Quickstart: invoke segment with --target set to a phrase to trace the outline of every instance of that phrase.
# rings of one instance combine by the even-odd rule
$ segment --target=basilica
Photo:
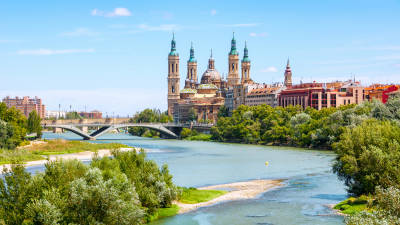
[[[239,77],[239,53],[237,50],[235,37],[233,36],[228,57],[228,64],[229,72],[225,80],[215,67],[215,61],[212,54],[212,49],[208,62],[208,66],[202,75],[199,82],[197,75],[197,61],[194,54],[193,44],[190,49],[190,55],[187,64],[187,72],[184,89],[180,89],[180,72],[179,55],[176,49],[176,42],[173,36],[171,43],[171,50],[168,56],[168,114],[174,117],[174,121],[184,122],[194,120],[213,123],[216,122],[218,112],[221,106],[225,105],[225,103],[228,93],[233,90],[253,83],[250,77],[250,60],[248,56],[247,44],[245,45],[243,57],[241,61],[241,77]]]

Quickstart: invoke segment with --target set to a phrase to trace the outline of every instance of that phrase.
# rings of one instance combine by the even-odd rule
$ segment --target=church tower
[[[284,75],[285,79],[284,77],[284,86],[288,87],[289,89],[292,85],[292,72],[289,64],[289,60],[288,58],[287,63]]]
[[[239,54],[236,48],[236,41],[233,33],[233,37],[231,43],[231,49],[229,53],[228,60],[228,65],[229,71],[227,79],[228,81],[228,87],[232,87],[237,84],[239,84],[239,75],[238,70],[239,58]]]
[[[251,81],[250,74],[250,60],[248,56],[247,42],[245,42],[244,55],[241,64],[242,73],[241,78],[241,83],[244,84],[249,83]]]
[[[174,34],[173,33],[173,38],[171,42],[171,50],[168,56],[168,79],[167,77],[168,83],[168,115],[173,115],[173,111],[174,103],[175,103],[179,100],[180,96],[180,86],[179,65],[179,55],[176,50],[176,43],[174,38]]]
[[[190,55],[190,57],[188,61],[187,62],[187,76],[185,82],[185,88],[188,88],[195,89],[198,81],[197,76],[197,60],[195,59],[194,52],[193,44],[191,44]]]

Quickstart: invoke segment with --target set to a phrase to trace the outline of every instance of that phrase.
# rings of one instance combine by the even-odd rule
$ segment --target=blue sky
[[[194,44],[200,78],[206,67],[211,47],[219,73],[227,73],[227,57],[233,30],[242,58],[244,44],[247,40],[252,67],[251,77],[257,82],[264,83],[283,81],[284,68],[288,57],[291,63],[294,83],[316,81],[344,80],[354,76],[365,84],[377,82],[390,83],[400,83],[400,1],[396,0],[325,0],[235,1],[213,1],[209,0],[195,1],[74,1],[24,1],[2,1],[0,8],[0,97],[19,95],[40,96],[50,110],[58,110],[58,104],[67,109],[84,110],[98,109],[110,115],[125,116],[148,107],[166,109],[167,75],[167,60],[172,32],[174,30],[181,61],[181,87],[186,75],[186,62],[189,56],[190,41]]]

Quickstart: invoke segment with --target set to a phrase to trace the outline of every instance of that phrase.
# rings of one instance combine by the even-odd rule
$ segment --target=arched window
[[[232,63],[232,71],[234,71],[235,65],[234,67],[234,63]]]
[[[191,72],[191,80],[193,80],[193,69],[192,67],[190,74]]]
[[[175,67],[177,73],[178,71],[178,64],[175,64],[176,68]]]
[[[172,85],[171,90],[172,93],[175,93],[175,89],[174,85]]]
[[[172,74],[174,71],[174,64],[170,64],[172,65]]]

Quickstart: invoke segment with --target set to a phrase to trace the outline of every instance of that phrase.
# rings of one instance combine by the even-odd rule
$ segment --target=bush
[[[379,121],[371,119],[354,128],[347,128],[340,138],[340,141],[333,146],[337,154],[336,161],[333,167],[334,172],[337,173],[340,179],[344,180],[348,188],[349,193],[357,195],[374,193],[376,187],[381,186],[386,189],[391,186],[396,187],[400,187],[400,168],[398,164],[400,161],[400,127],[388,121]]]

